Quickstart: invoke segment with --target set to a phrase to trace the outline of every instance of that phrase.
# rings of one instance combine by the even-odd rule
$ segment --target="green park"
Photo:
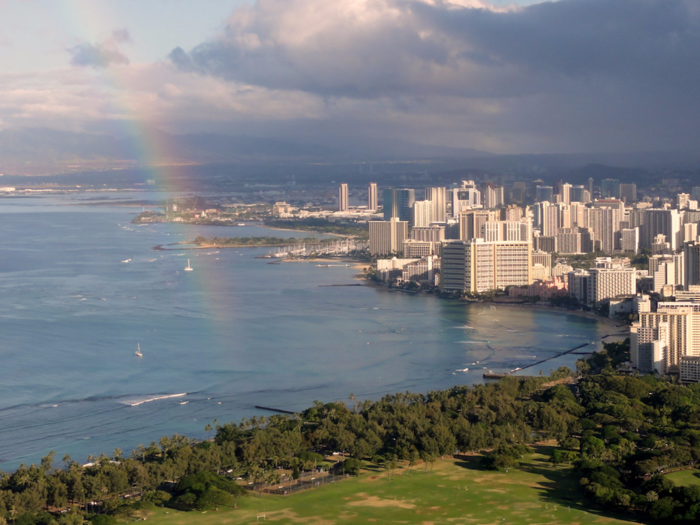
[[[238,500],[237,507],[181,512],[170,509],[155,509],[148,514],[148,522],[157,525],[243,524],[260,522],[325,524],[346,523],[467,523],[550,524],[637,523],[631,515],[612,517],[581,497],[577,487],[578,482],[570,465],[553,465],[549,458],[552,446],[538,445],[534,454],[526,455],[517,468],[493,470],[483,468],[483,455],[474,454],[442,459],[431,464],[422,463],[409,467],[406,462],[393,471],[370,464],[358,476],[288,496],[252,494]]]

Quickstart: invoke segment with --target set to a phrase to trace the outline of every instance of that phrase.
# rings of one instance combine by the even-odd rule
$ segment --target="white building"
[[[447,218],[447,204],[446,187],[430,187],[425,189],[425,200],[433,202],[434,206],[433,210],[434,214],[433,218],[431,222],[445,222]]]
[[[481,238],[468,241],[444,241],[441,246],[441,289],[445,291],[456,291],[472,293],[480,293],[497,289],[504,289],[508,286],[524,286],[532,283],[531,274],[532,262],[531,258],[532,246],[530,242],[513,241],[509,242],[485,242]]]
[[[343,183],[339,185],[338,198],[338,211],[347,211],[349,207],[348,190],[348,183]]]
[[[433,202],[429,200],[423,201],[415,201],[413,204],[413,223],[414,227],[428,227],[434,220],[435,211]]]
[[[588,300],[587,304],[594,305],[603,300],[623,295],[636,295],[636,272],[635,268],[629,267],[627,268],[593,268],[589,269],[588,288]]]
[[[378,208],[378,188],[377,183],[369,183],[368,190],[368,210],[372,211],[376,211]]]

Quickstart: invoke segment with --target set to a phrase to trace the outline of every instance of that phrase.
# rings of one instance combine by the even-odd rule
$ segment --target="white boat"
[[[137,343],[137,350],[134,355],[140,358],[141,358],[143,354],[142,353],[140,349],[140,343]]]
[[[190,264],[190,260],[188,258],[188,263],[186,268],[183,270],[188,271],[193,271],[193,269]]]

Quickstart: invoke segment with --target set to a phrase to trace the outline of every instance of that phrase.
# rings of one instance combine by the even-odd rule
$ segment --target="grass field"
[[[588,502],[582,498],[576,489],[576,482],[567,467],[555,467],[547,462],[548,449],[542,447],[518,468],[505,472],[482,470],[479,465],[480,456],[471,456],[437,461],[431,471],[425,472],[423,464],[415,467],[412,472],[404,468],[390,476],[383,470],[369,471],[356,478],[290,496],[243,497],[239,502],[238,509],[187,513],[159,509],[149,515],[148,522],[154,525],[180,525],[241,524],[256,523],[258,516],[265,515],[265,522],[302,524],[400,523],[429,525],[439,523],[551,525],[618,524],[635,522],[605,516],[595,510],[590,510]]]
[[[665,477],[675,482],[679,486],[685,486],[693,484],[696,485],[700,485],[700,470],[684,470],[666,475]]]

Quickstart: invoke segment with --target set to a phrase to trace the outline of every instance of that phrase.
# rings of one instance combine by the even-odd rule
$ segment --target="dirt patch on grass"
[[[358,494],[358,496],[364,496],[363,499],[349,503],[347,505],[354,506],[381,507],[395,507],[408,509],[412,509],[417,506],[407,501],[398,500],[384,499],[374,496],[369,496],[366,494]]]
[[[293,523],[311,523],[321,525],[335,525],[336,521],[334,520],[328,520],[324,519],[319,516],[305,517],[301,517],[289,509],[284,509],[284,510],[265,513],[265,521],[271,521],[288,520]]]

